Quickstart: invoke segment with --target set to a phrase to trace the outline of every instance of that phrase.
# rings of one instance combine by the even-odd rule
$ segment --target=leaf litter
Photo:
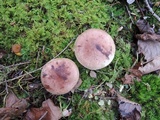
[[[44,101],[43,100],[42,107],[38,108],[33,108],[33,107],[28,110],[25,117],[25,120],[38,120],[40,119],[43,120],[41,119],[46,120],[59,120],[62,116],[62,112],[60,108],[54,105],[54,104],[51,99],[48,99]]]
[[[7,119],[11,119],[18,116],[22,115],[26,110],[27,106],[28,108],[28,104],[26,100],[27,99],[21,99],[17,98],[17,96],[12,92],[11,92],[7,95],[5,103],[5,107],[1,108],[0,109],[0,118],[3,120]]]
[[[138,40],[138,52],[143,54],[146,61],[144,62],[148,63],[143,66],[139,67],[139,70],[143,73],[141,74],[146,74],[156,71],[160,69],[160,62],[159,64],[160,56],[160,35],[156,33],[155,34],[154,27],[151,27],[147,21],[145,20],[139,20],[138,19],[137,24],[136,24],[139,29],[141,33],[142,34],[137,34],[136,37]]]
[[[131,101],[125,98],[118,94],[117,95],[117,99],[119,106],[119,110],[121,118],[127,120],[140,120],[141,118],[141,106],[137,103]]]

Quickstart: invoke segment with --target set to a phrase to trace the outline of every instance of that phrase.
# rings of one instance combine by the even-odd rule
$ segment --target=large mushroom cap
[[[114,57],[115,53],[115,45],[113,40],[109,34],[102,30],[98,29],[90,29],[83,32],[83,33],[79,35],[75,42],[74,47],[74,49],[75,55],[78,61],[85,67],[91,70],[95,70],[103,68],[110,64]]]
[[[51,60],[43,66],[41,73],[41,81],[46,90],[51,93],[54,94],[58,95],[67,93],[68,92],[76,85],[79,79],[79,71],[76,65],[72,60],[65,58],[56,58]]]

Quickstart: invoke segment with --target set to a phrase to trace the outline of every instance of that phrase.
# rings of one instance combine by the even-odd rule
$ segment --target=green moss
[[[77,94],[74,94],[74,101],[73,99],[72,104],[74,107],[73,112],[74,110],[74,114],[71,115],[68,120],[82,120],[80,119],[87,120],[92,120],[90,119],[99,120],[108,120],[112,119],[111,120],[115,119],[115,114],[106,104],[106,107],[104,108],[100,106],[99,106],[97,101],[94,101],[83,98]]]
[[[147,75],[143,77],[141,82],[135,82],[135,85],[131,90],[133,100],[134,100],[140,104],[142,105],[142,119],[145,120],[158,120],[160,117],[160,110],[159,112],[160,106],[160,78],[158,76],[154,75]]]
[[[36,69],[42,66],[51,59],[64,49],[71,39],[75,38],[81,33],[85,30],[91,28],[99,28],[104,30],[108,32],[113,38],[115,42],[116,46],[116,52],[115,57],[112,63],[104,69],[96,71],[97,73],[97,78],[91,78],[89,75],[89,70],[80,65],[76,59],[73,51],[73,47],[74,41],[59,57],[64,57],[72,59],[78,66],[80,72],[80,76],[83,82],[79,89],[82,91],[89,88],[89,87],[98,85],[103,82],[111,82],[116,85],[120,83],[116,81],[116,80],[122,77],[122,71],[130,67],[132,63],[130,52],[131,47],[129,43],[131,38],[130,30],[128,30],[130,21],[124,7],[120,3],[111,4],[106,1],[96,0],[82,0],[76,1],[70,0],[37,0],[39,1],[31,0],[27,0],[5,1],[3,0],[0,5],[0,31],[0,47],[7,51],[6,57],[0,59],[0,63],[6,66],[30,60],[32,63],[25,65],[16,67],[16,69],[5,73],[5,71],[0,73],[0,81],[4,81],[4,79],[9,79],[15,77],[19,69],[23,73],[27,73]],[[60,103],[63,109],[69,105],[73,109],[73,113],[68,119],[74,120],[78,120],[83,118],[86,120],[95,119],[100,120],[98,119],[105,120],[114,119],[114,114],[111,108],[104,110],[98,105],[97,101],[91,101],[87,99],[81,99],[83,95],[76,93],[68,97],[64,98],[62,96],[58,96],[54,101],[57,105]],[[35,83],[40,82],[40,72],[35,72],[37,73],[32,74],[35,79],[30,81],[26,81],[20,80],[19,83],[16,80],[8,84],[13,87],[14,91],[22,97],[29,96],[34,101],[31,101],[35,106],[40,107],[43,100],[50,97],[49,93],[42,89],[34,90],[33,92],[28,90],[27,85],[31,82]],[[22,44],[22,51],[21,49],[22,56],[17,56],[11,52],[11,46],[16,43]],[[122,25],[125,29],[119,32],[117,30],[118,30]],[[12,77],[10,74],[12,71]],[[27,93],[22,93],[25,91]],[[2,87],[5,88],[5,85]],[[66,99],[68,98],[72,100]]]

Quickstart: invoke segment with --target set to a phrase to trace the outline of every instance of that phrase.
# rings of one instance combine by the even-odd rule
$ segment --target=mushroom
[[[21,56],[21,51],[20,53],[21,49],[21,45],[19,44],[16,44],[12,45],[12,52],[19,56]]]
[[[110,64],[114,57],[115,53],[115,46],[114,42],[112,38],[109,34],[104,31],[100,29],[93,29],[93,28],[85,31],[77,37],[77,38],[74,45],[74,49],[75,55],[78,61],[85,67],[91,70],[97,70],[105,67]]]
[[[19,53],[21,50],[21,45],[19,44],[16,44],[12,45],[12,52],[17,53]]]
[[[41,73],[41,81],[46,90],[51,93],[57,95],[59,95],[67,93],[73,89],[76,85],[78,83],[79,77],[79,70],[76,64],[71,60],[67,58],[56,58],[51,60],[43,66]]]

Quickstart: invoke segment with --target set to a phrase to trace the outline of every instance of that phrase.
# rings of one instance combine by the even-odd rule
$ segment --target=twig
[[[156,14],[150,6],[148,2],[148,0],[144,0],[145,3],[149,11],[149,13],[150,11],[152,15],[159,21],[160,21],[160,17]]]
[[[131,20],[132,24],[134,24],[134,22],[132,18],[131,13],[127,5],[125,5],[126,9]]]
[[[47,111],[38,119],[41,120],[47,115],[48,111]]]
[[[6,80],[6,82],[10,82],[18,79],[25,76],[36,72],[42,69],[42,67],[41,67],[37,69],[22,75],[16,77],[11,79]],[[0,85],[4,83],[5,82],[0,82]]]
[[[139,9],[142,16],[143,18],[144,16],[144,14],[142,10],[138,1],[139,0],[136,0],[136,3]]]
[[[6,68],[16,67],[22,65],[29,64],[31,62],[29,61],[25,61],[27,62],[23,62],[11,65],[7,66],[6,66],[0,65],[1,66],[0,69],[0,70]]]
[[[76,38],[73,38],[62,51],[53,58],[56,58],[64,52],[71,44],[75,39]]]
[[[0,85],[4,83],[13,81],[25,76],[36,72],[41,70],[43,66],[30,72],[24,74],[11,79],[9,79],[4,82],[0,82]],[[67,45],[59,54],[54,57],[55,58],[56,58],[62,54],[71,44],[75,39],[75,38],[71,40]],[[21,64],[22,64],[22,63],[21,62]]]
[[[136,59],[131,67],[132,68],[135,66],[138,61],[139,57],[138,59],[138,52],[136,52]]]
[[[8,94],[9,93],[8,89],[8,85],[6,81],[6,78],[5,81],[5,85],[6,93]]]
[[[38,54],[36,60],[36,67],[35,68],[37,69],[39,57],[40,57],[40,51],[38,51]]]

